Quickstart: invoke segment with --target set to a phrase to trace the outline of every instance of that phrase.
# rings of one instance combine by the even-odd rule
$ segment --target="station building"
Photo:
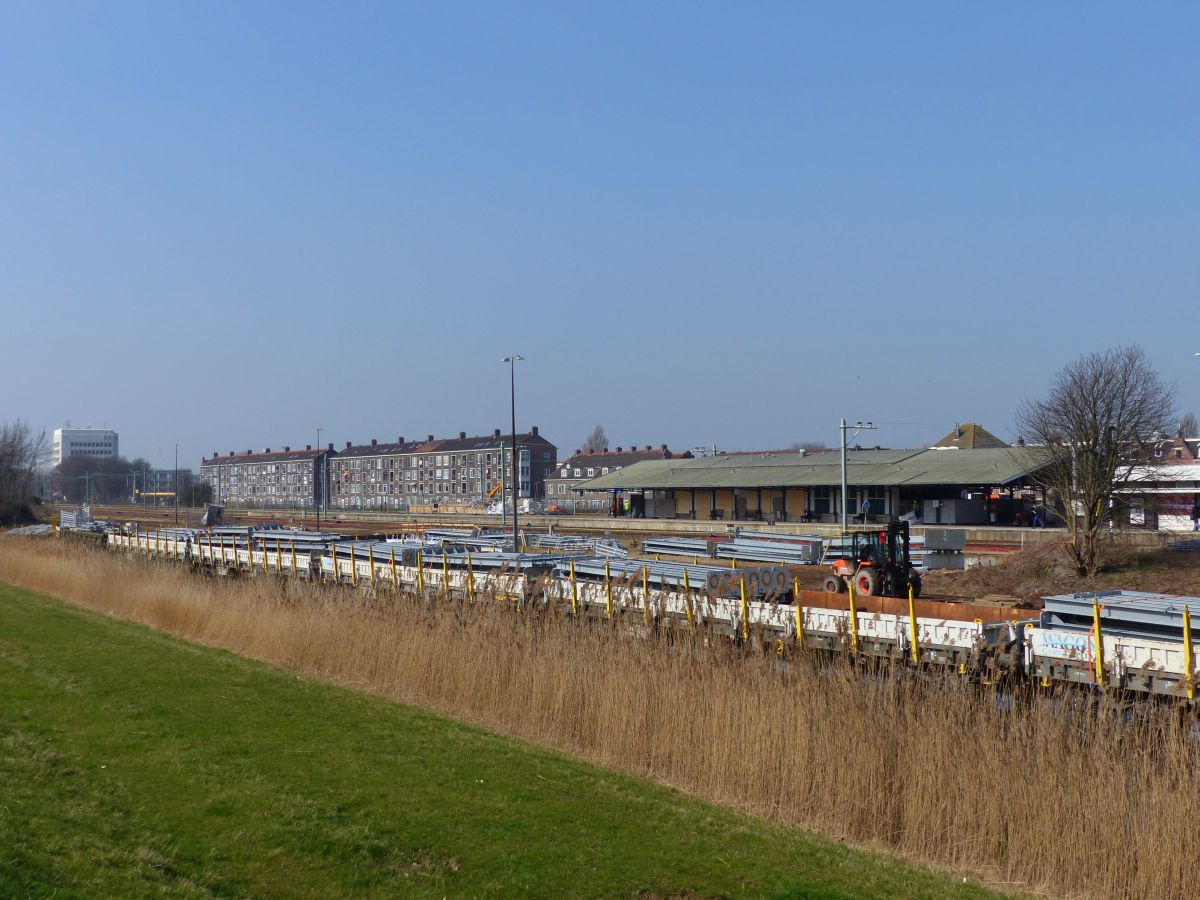
[[[751,521],[838,522],[841,508],[841,455],[839,451],[808,453],[725,454],[695,459],[667,459],[641,462],[586,483],[586,490],[640,495],[638,505],[647,517]],[[914,521],[929,524],[1019,523],[1026,513],[1027,502],[1021,495],[1036,493],[1032,477],[1047,464],[1038,449],[1002,446],[983,449],[848,449],[847,454],[847,515],[858,518],[868,500],[870,518],[910,515]]]

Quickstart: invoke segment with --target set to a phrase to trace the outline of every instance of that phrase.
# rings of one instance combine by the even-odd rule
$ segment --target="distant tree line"
[[[0,524],[19,524],[33,519],[31,507],[36,500],[36,475],[39,464],[48,449],[45,431],[35,433],[25,421],[18,419],[12,422],[0,423]]]
[[[102,504],[126,503],[138,500],[146,487],[146,474],[156,469],[144,458],[129,460],[119,456],[103,458],[78,455],[69,457],[55,468],[53,483],[55,497],[73,504],[91,503]],[[178,493],[181,506],[202,505],[211,501],[212,493],[211,486],[198,481],[190,470],[180,470],[178,474]],[[169,498],[150,498],[156,502],[164,500],[170,505],[173,501]],[[170,483],[161,489],[169,491],[175,487]]]

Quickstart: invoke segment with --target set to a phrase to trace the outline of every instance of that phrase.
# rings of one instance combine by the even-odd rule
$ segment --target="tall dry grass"
[[[518,614],[509,605],[428,604],[400,596],[370,600],[348,592],[268,579],[226,580],[83,548],[9,541],[0,542],[0,579],[205,643],[480,724],[763,816],[978,875],[989,881],[1073,896],[1173,898],[1194,895],[1200,880],[1200,860],[1190,846],[1200,795],[1196,746],[1170,714],[1120,715],[1107,704],[1092,710],[1064,698],[1022,698],[1005,710],[995,697],[956,679],[854,674],[845,665],[734,655],[724,642],[636,640],[605,626],[583,627],[552,612]]]

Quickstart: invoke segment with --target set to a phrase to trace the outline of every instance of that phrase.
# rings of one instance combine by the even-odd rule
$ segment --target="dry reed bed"
[[[432,604],[401,597],[369,600],[349,592],[266,578],[227,580],[80,547],[0,541],[0,579],[197,641],[468,720],[763,816],[975,874],[987,880],[1074,896],[1191,897],[1200,881],[1200,859],[1189,844],[1200,799],[1194,742],[1164,714],[1123,722],[1109,710],[1080,714],[1071,704],[1035,697],[1002,711],[991,697],[954,678],[860,677],[841,665],[818,667],[732,653],[726,642],[636,640],[603,626],[583,627],[552,612],[520,615],[504,604]]]

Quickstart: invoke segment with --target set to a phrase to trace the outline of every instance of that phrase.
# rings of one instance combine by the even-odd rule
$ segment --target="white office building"
[[[80,429],[60,428],[53,431],[53,465],[57,466],[71,456],[87,456],[97,458],[106,458],[118,456],[118,433],[107,429]]]

